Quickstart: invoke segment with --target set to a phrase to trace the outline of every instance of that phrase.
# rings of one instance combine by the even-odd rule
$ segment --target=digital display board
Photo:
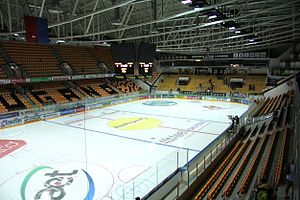
[[[149,76],[153,75],[152,74],[153,63],[148,63],[140,62],[139,65],[139,75]]]
[[[126,63],[115,63],[115,74],[118,75],[133,75],[134,73],[134,66],[133,62],[130,62]]]

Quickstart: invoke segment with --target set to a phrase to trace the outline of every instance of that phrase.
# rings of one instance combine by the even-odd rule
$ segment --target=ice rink
[[[36,200],[41,199],[45,200],[56,199],[78,200],[105,199],[133,199],[137,196],[143,196],[176,169],[177,165],[183,165],[201,151],[229,126],[231,122],[227,115],[241,115],[247,110],[248,106],[242,104],[226,102],[186,100],[176,99],[148,99],[121,104],[76,114],[63,116],[58,118],[42,121],[0,130],[0,144],[8,141],[12,151],[0,159],[0,200]],[[178,162],[176,152],[180,152]]]

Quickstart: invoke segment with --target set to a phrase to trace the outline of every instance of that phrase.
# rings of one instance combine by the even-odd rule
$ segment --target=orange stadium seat
[[[42,45],[29,43],[9,42],[2,42],[2,45],[5,49],[7,53],[11,58],[15,62],[20,65],[22,65],[29,75],[31,77],[39,77],[58,76],[62,75],[59,68],[59,63],[58,61],[51,52],[48,45]]]

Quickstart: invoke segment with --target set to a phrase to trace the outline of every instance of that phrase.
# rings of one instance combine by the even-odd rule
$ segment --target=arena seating
[[[0,65],[5,65],[6,63],[6,62],[2,56],[0,54]]]
[[[157,87],[157,90],[167,91],[171,90],[170,89],[175,91],[177,89],[176,85],[176,81],[178,77],[177,75],[164,75]],[[192,80],[193,82],[193,79]]]
[[[2,113],[19,110],[24,109],[28,109],[32,108],[32,107],[28,101],[21,95],[17,93],[14,93],[7,89],[1,89],[0,92],[0,113]]]
[[[214,86],[213,91],[217,93],[223,93],[238,92],[243,94],[252,93],[261,93],[262,89],[266,87],[266,85],[265,81],[266,77],[262,76],[246,76],[242,77],[245,79],[246,84],[241,88],[231,89],[226,83],[225,79],[229,80],[232,76],[226,76],[222,79],[214,75],[183,75],[165,74],[162,79],[164,79],[158,85],[157,89],[159,90],[163,90],[167,91],[171,89],[174,91],[180,88],[180,91],[207,91],[209,88],[211,91],[211,84],[209,81],[210,79]],[[190,83],[186,86],[180,86],[176,85],[176,80],[180,77],[185,77],[187,76],[191,78],[191,79]],[[255,91],[249,91],[249,85],[255,85]]]
[[[285,127],[283,135],[281,139],[279,155],[278,154],[278,159],[277,159],[275,172],[274,185],[273,187],[276,189],[278,188],[280,181],[282,173],[283,167],[283,163],[285,151],[286,145],[287,136],[288,132],[286,127]]]
[[[112,55],[110,49],[111,48],[105,47],[95,47],[93,48],[89,48],[89,50],[99,61],[104,63],[106,66],[108,71],[106,72],[114,72],[114,63],[112,59]]]
[[[233,91],[237,91],[241,93],[261,93],[264,88],[266,87],[266,76],[242,76],[245,80],[245,83],[243,87],[241,88],[237,88]],[[255,86],[255,90],[250,90],[250,85]],[[229,76],[228,74],[227,78],[235,78],[237,77],[235,76]],[[237,78],[242,78],[239,75]]]
[[[6,76],[1,66],[0,67],[0,79],[5,79],[6,77]]]
[[[126,79],[122,80],[116,80],[111,84],[109,85],[118,89],[120,94],[124,93],[137,92],[143,90],[140,87],[130,80],[128,79]]]
[[[255,155],[254,153],[253,159],[250,164],[250,166],[247,171],[247,172],[244,177],[238,193],[240,196],[248,191],[250,187],[251,181],[252,181],[254,176],[261,157],[263,153],[265,147],[269,138],[269,134],[265,134],[263,137],[262,141],[256,150]]]
[[[224,169],[233,157],[234,157],[238,150],[241,144],[241,141],[239,141],[232,150],[222,163],[208,180],[205,185],[201,187],[200,191],[199,191],[194,199],[196,200],[203,199],[204,196],[212,186],[214,183],[219,177]]]
[[[217,199],[220,192],[222,199],[231,199],[234,191],[236,191],[240,198],[245,198],[245,194],[251,189],[251,186],[260,183],[263,177],[269,180],[274,180],[274,188],[278,187],[282,173],[282,165],[285,153],[287,136],[287,128],[285,128],[284,133],[280,133],[281,126],[286,124],[287,113],[287,109],[282,109],[290,105],[292,101],[292,92],[289,91],[285,94],[276,96],[265,101],[264,107],[258,112],[264,115],[277,110],[280,114],[279,120],[276,115],[271,121],[267,119],[259,122],[259,124],[253,125],[252,129],[248,129],[247,134],[240,134],[242,135],[241,139],[246,138],[239,149],[237,154],[232,159],[228,166],[223,165],[227,165],[226,160],[220,162],[218,169],[223,169],[220,171],[215,171],[222,175],[216,176],[214,172],[211,176],[207,177],[208,181],[199,188],[200,189],[197,193],[195,199]],[[270,159],[276,157],[276,164]],[[275,128],[274,124],[280,124]],[[257,182],[253,182],[256,176]],[[276,143],[280,140],[280,144]],[[279,147],[279,151],[275,149]]]
[[[45,83],[42,85],[30,84],[29,87],[29,91],[26,95],[39,107],[46,105],[53,104],[60,104],[75,101],[81,100],[83,97],[77,90],[68,88],[61,82],[48,82],[50,83]]]
[[[257,145],[259,141],[260,138],[257,134],[254,140],[255,141],[251,141],[251,145],[248,150],[246,154],[243,158],[237,169],[235,171],[233,175],[230,179],[228,184],[226,185],[224,190],[222,193],[222,198],[224,199],[230,197],[238,182],[249,161],[252,156],[253,152],[254,152]]]
[[[19,86],[25,89],[26,95],[30,100],[31,104],[30,104],[23,95],[10,92],[10,90],[1,90],[0,97],[1,109],[1,113],[9,112],[13,110],[24,109],[32,108],[31,103],[40,108],[46,105],[55,104],[60,104],[82,100],[86,97],[93,98],[109,96],[109,95],[122,94],[141,91],[142,89],[132,81],[127,79],[121,80],[112,78],[108,79],[99,79],[81,80],[70,82],[51,82],[33,83],[23,84]]]
[[[238,163],[239,161],[242,157],[248,146],[250,142],[250,139],[249,139],[244,143],[243,143],[239,150],[237,156],[233,159],[232,160],[227,168],[224,172],[223,175],[214,186],[208,194],[208,199],[214,199],[223,186],[230,176],[233,171],[235,167]]]
[[[97,65],[97,62],[88,51],[87,48],[83,47],[75,46],[56,45],[51,47],[57,51],[64,62],[68,63],[75,72],[80,75],[89,74],[97,74],[101,73],[100,69]]]
[[[152,73],[152,77],[147,79],[147,80],[149,83],[153,83],[157,78],[157,77],[161,74],[156,71],[153,71]]]
[[[260,167],[261,165],[258,177],[259,184],[265,177],[268,177],[269,172],[270,168],[268,167],[272,164],[269,162],[271,162],[270,158],[273,158],[272,152],[274,152],[275,144],[276,141],[279,133],[277,132],[279,131],[275,130],[272,135],[271,137],[272,137],[270,142],[266,148],[266,152],[265,152],[263,160],[261,162]]]
[[[95,97],[95,98],[99,97],[103,97],[108,96],[114,94],[112,89],[107,89],[108,87],[106,81],[97,79],[90,79],[88,80],[82,80],[74,82],[77,86],[76,89],[81,90],[82,93],[86,95],[84,96],[91,97]],[[115,94],[117,93],[116,91]]]
[[[62,75],[59,68],[59,63],[50,51],[49,46],[30,43],[7,42],[2,42],[2,45],[12,60],[12,61],[18,63],[16,64],[22,65],[29,75],[31,77],[39,77],[58,76]]]

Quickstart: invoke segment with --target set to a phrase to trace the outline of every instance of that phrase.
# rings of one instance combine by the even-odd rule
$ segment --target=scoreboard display
[[[123,63],[119,62],[121,63],[115,63],[115,74],[120,75],[133,75],[134,73],[134,64],[133,62]]]
[[[141,62],[139,64],[139,75],[147,76],[151,76],[152,74],[153,63],[149,63]]]

